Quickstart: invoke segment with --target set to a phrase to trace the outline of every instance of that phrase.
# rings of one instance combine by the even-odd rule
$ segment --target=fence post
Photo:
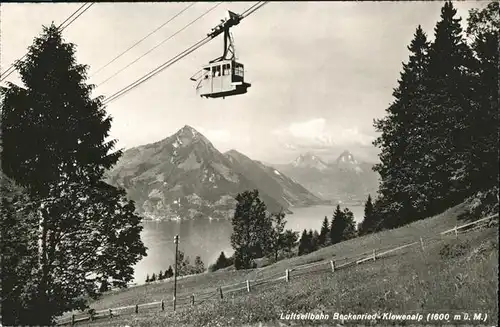
[[[161,311],[164,311],[165,309],[165,304],[163,298],[161,301]]]
[[[76,315],[72,314],[71,325],[73,326],[75,322],[75,316]]]
[[[249,280],[246,280],[247,292],[250,292],[250,285]]]
[[[137,303],[135,306],[135,313],[138,314],[138,307],[139,307]]]
[[[454,233],[455,231],[455,236],[458,237],[458,234],[457,227],[455,224]]]
[[[194,303],[195,299],[194,294],[192,294],[191,297],[191,305],[194,306]]]
[[[333,273],[335,270],[335,264],[333,260],[330,260],[330,263],[332,271]]]
[[[289,277],[290,273],[289,275],[289,269],[286,269],[286,282],[289,282],[290,276]]]
[[[424,245],[422,237],[420,237],[420,242],[422,250],[423,252],[424,250]]]
[[[109,315],[111,319],[112,317],[112,309],[109,309]]]
[[[374,248],[373,253],[373,259],[375,262],[376,258],[376,251]]]
[[[222,288],[220,285],[219,289],[220,293],[220,298],[223,299],[223,295]]]

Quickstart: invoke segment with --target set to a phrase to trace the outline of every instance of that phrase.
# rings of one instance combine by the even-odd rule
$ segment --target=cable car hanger
[[[103,100],[102,104],[108,104],[120,98],[124,95],[146,82],[188,55],[214,39],[210,36],[208,36],[193,45],[157,67],[136,80],[107,97]],[[239,20],[246,18],[268,3],[268,1],[259,1],[257,4],[253,5],[240,15],[239,16]],[[208,34],[217,36],[218,32]],[[242,73],[243,71],[243,65],[240,66]],[[182,29],[177,32],[179,32],[188,26],[189,24]],[[247,83],[247,87],[251,86]]]
[[[224,46],[222,56],[212,60],[192,77],[190,79],[197,82],[196,90],[198,95],[207,98],[224,98],[228,96],[238,95],[247,93],[247,88],[252,85],[244,81],[244,66],[236,61],[234,42],[233,38],[230,32],[230,28],[240,23],[242,16],[228,10],[229,18],[222,20],[220,24],[213,28],[207,35],[212,39],[223,33],[224,37]]]

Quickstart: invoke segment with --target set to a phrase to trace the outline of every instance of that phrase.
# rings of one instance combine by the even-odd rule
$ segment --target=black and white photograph
[[[0,4],[0,281],[0,326],[176,327],[273,326],[498,326],[500,1],[312,1],[4,2]]]

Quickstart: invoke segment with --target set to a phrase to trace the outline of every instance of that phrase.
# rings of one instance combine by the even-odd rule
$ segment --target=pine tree
[[[355,225],[354,214],[347,208],[345,208],[343,214],[344,223],[344,228],[342,232],[342,241],[348,240],[353,238],[356,237],[356,229]]]
[[[284,231],[283,240],[283,247],[284,245],[283,252],[287,255],[291,255],[293,249],[296,245],[299,239],[299,233],[288,229]]]
[[[173,266],[169,266],[169,267],[165,273],[166,278],[170,278],[173,277],[174,273],[172,267]]]
[[[151,277],[150,281],[153,282],[157,280],[156,274],[154,272]]]
[[[318,245],[319,239],[319,234],[317,230],[313,230],[311,241],[311,252],[319,249],[319,243]]]
[[[236,198],[237,203],[235,212],[232,220],[233,230],[231,237],[231,244],[235,252],[235,265],[236,269],[247,269],[252,267],[254,259],[261,257],[269,239],[269,233],[271,230],[271,223],[266,213],[266,205],[260,200],[258,190],[246,191],[237,195]]]
[[[2,171],[25,189],[31,200],[29,210],[33,210],[39,216],[39,222],[33,233],[31,242],[41,245],[34,257],[30,285],[19,285],[25,288],[15,308],[1,307],[6,312],[11,312],[4,322],[10,325],[50,325],[55,317],[66,311],[83,308],[84,303],[81,299],[86,296],[97,298],[102,279],[111,278],[114,286],[124,287],[133,277],[133,265],[146,255],[145,248],[140,238],[141,218],[134,214],[135,209],[134,202],[126,200],[125,192],[102,182],[104,172],[117,162],[122,151],[111,152],[116,141],[106,142],[112,120],[107,115],[100,98],[91,99],[92,85],[86,85],[86,66],[75,64],[75,45],[63,42],[60,31],[52,25],[44,28],[41,36],[36,38],[24,60],[16,63],[24,88],[10,83],[2,91],[1,123],[2,127]]]
[[[221,253],[216,261],[215,266],[214,264],[215,270],[216,270],[224,268],[230,266],[229,261],[225,255],[224,252],[221,252]]]
[[[47,195],[51,185],[69,181],[77,181],[83,183],[95,183],[101,180],[104,172],[117,162],[122,152],[118,151],[110,153],[117,141],[102,142],[108,135],[112,119],[107,116],[100,97],[91,100],[90,95],[94,85],[85,85],[87,66],[75,64],[75,45],[63,42],[61,34],[55,26],[43,27],[43,34],[34,41],[25,60],[16,65],[25,88],[9,83],[5,91],[2,115],[3,139],[3,152],[2,169],[4,173],[26,187],[31,193]]]
[[[468,178],[470,182],[470,193],[495,189],[498,196],[499,175],[498,170],[499,165],[498,146],[499,124],[498,108],[499,100],[498,96],[499,56],[499,51],[498,47],[500,30],[500,3],[492,2],[482,10],[475,9],[471,10],[468,20],[467,35],[471,41],[471,45],[476,59],[472,84],[474,105],[470,109],[469,118],[471,133],[474,137],[470,142],[471,161],[467,165]],[[493,196],[493,201],[498,202],[497,197]]]
[[[1,296],[0,296],[2,323],[9,326],[18,326],[17,322],[20,318],[20,314],[14,309],[19,307],[19,303],[31,299],[25,292],[32,282],[32,267],[36,266],[38,249],[37,243],[33,241],[36,237],[38,223],[37,213],[30,210],[28,205],[31,201],[26,190],[0,172],[0,232],[1,254]]]
[[[333,216],[330,229],[330,241],[332,245],[338,243],[342,241],[342,236],[344,228],[344,216],[343,218],[344,213],[340,210],[340,205],[337,205],[336,209]]]
[[[428,198],[426,205],[429,215],[438,213],[462,201],[467,196],[470,186],[470,182],[467,175],[468,163],[472,162],[470,147],[471,141],[474,137],[471,132],[469,116],[473,95],[471,84],[471,67],[473,66],[472,53],[462,36],[461,18],[455,18],[456,10],[451,2],[446,2],[441,10],[441,19],[435,26],[435,39],[429,51],[429,58],[428,73],[425,82],[427,93],[423,98],[420,106],[425,108],[426,132],[422,140],[425,145],[425,151],[421,157],[421,164],[430,167],[429,173],[425,175],[428,179],[428,184],[432,185],[429,193],[424,190]]]
[[[314,238],[313,230],[311,229],[309,229],[308,234],[308,238],[309,242],[308,244],[309,246],[307,250],[308,253],[313,252],[316,245],[316,240]]]
[[[200,274],[198,273],[203,273],[205,271],[205,267],[203,261],[202,261],[200,256],[196,256],[195,259],[194,263],[195,273]]]
[[[298,256],[309,253],[310,243],[310,239],[308,233],[306,229],[303,230],[299,243],[298,252]]]
[[[374,232],[375,229],[378,223],[378,222],[375,218],[374,209],[371,196],[369,195],[365,204],[364,211],[364,218],[359,227],[358,232],[359,235],[363,235],[368,234]]]
[[[374,126],[381,135],[372,143],[381,149],[379,164],[375,165],[374,170],[379,173],[381,180],[379,189],[380,197],[385,199],[380,203],[386,203],[380,213],[384,219],[384,226],[390,228],[404,224],[406,213],[403,213],[403,205],[407,211],[412,207],[417,207],[422,200],[418,185],[422,183],[422,166],[418,160],[425,152],[421,138],[426,126],[422,121],[422,108],[416,104],[425,93],[425,79],[427,75],[429,43],[425,34],[419,25],[408,48],[410,55],[408,63],[404,64],[398,86],[393,92],[394,101],[387,110],[387,116],[382,119],[375,121]],[[405,206],[403,202],[409,202],[409,206]]]
[[[325,215],[322,225],[318,239],[318,246],[323,247],[321,246],[326,246],[329,242],[329,232],[330,234],[329,226],[329,222],[327,217]]]
[[[158,276],[158,280],[163,280],[164,278],[163,272],[161,269]]]
[[[149,274],[147,274],[146,279],[146,283],[149,283],[151,280],[149,276]]]

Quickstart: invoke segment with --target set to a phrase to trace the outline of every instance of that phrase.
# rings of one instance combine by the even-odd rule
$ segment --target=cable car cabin
[[[234,60],[223,60],[211,63],[203,68],[201,78],[197,88],[197,92],[201,97],[212,98],[217,98],[243,94],[247,93],[247,88],[251,86],[251,84],[244,81],[244,66]]]

